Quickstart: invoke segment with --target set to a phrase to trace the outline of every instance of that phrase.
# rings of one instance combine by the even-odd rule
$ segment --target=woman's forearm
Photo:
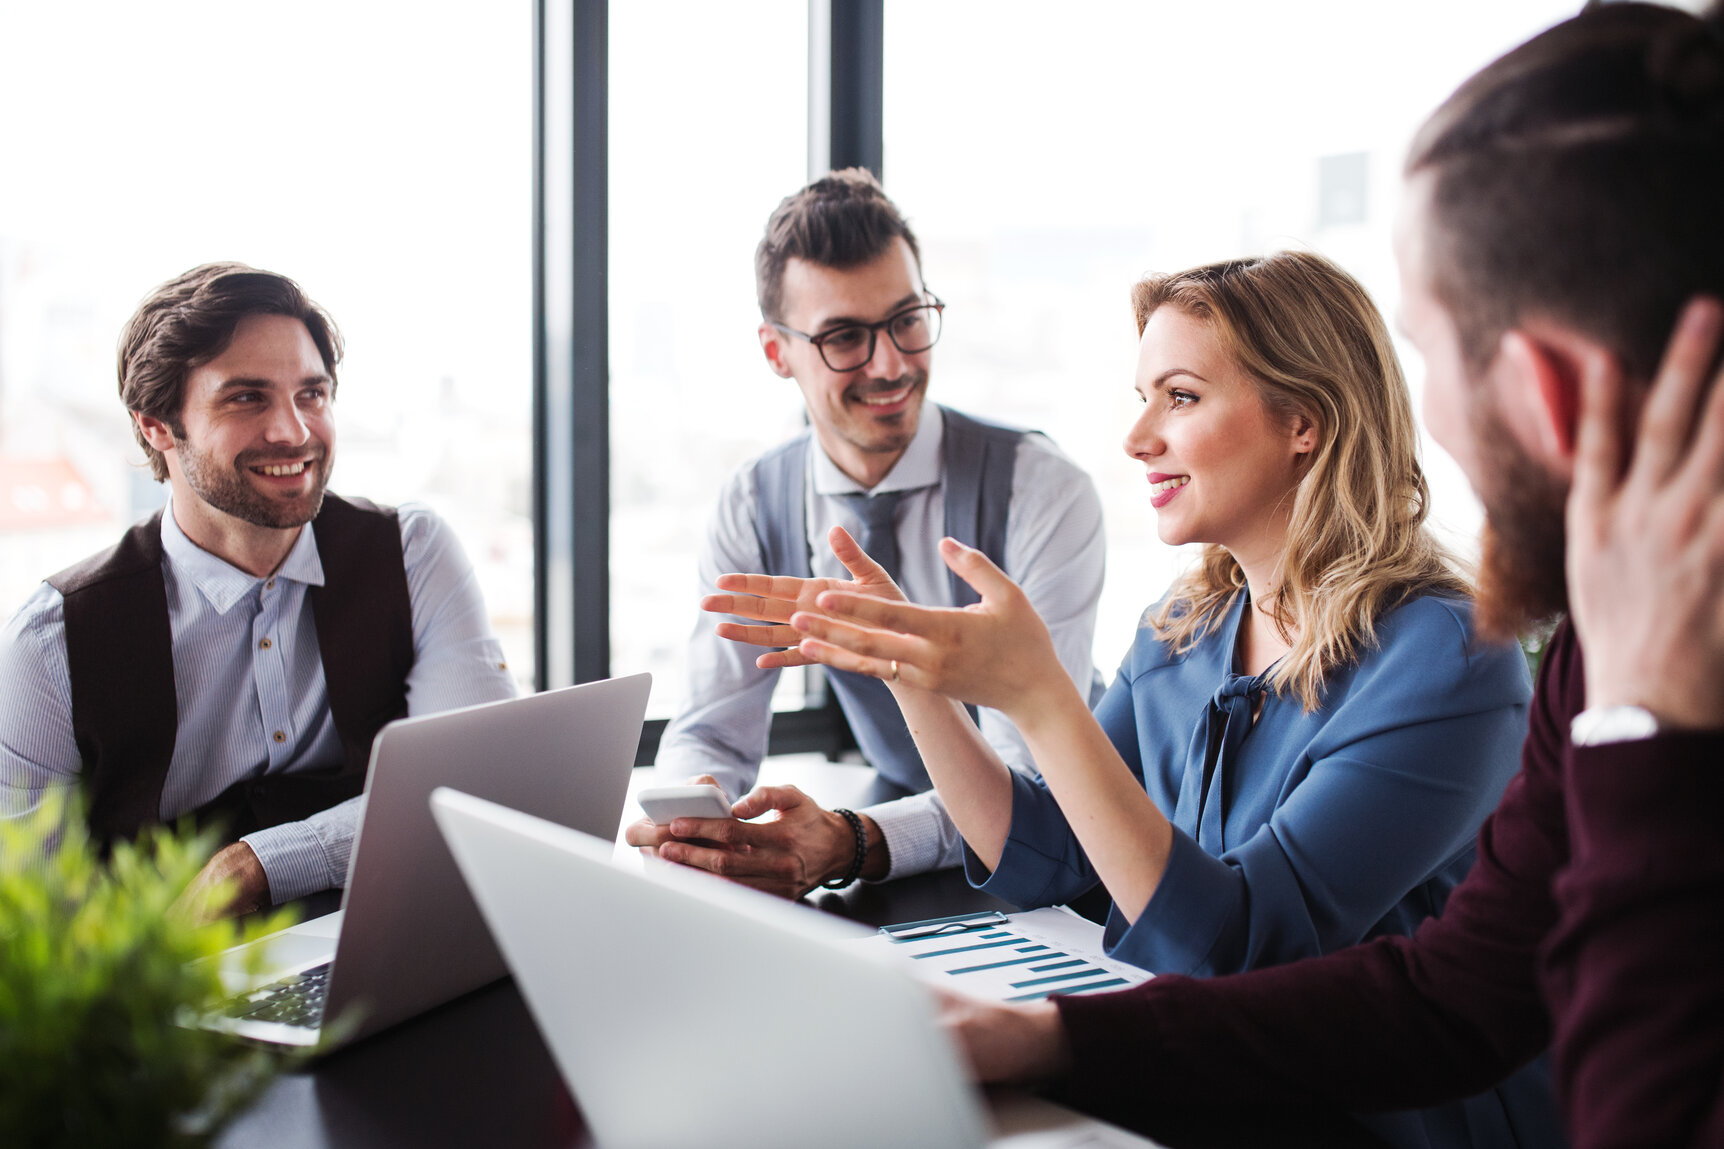
[[[935,693],[903,684],[890,685],[931,779],[963,839],[990,870],[997,868],[1010,829],[1013,797],[1010,770],[983,737],[961,703]]]
[[[1063,690],[1042,692],[1044,697],[1010,715],[1025,739],[1055,801],[1115,904],[1131,922],[1139,917],[1160,883],[1172,848],[1172,826],[1137,780],[1069,680]]]
[[[1135,920],[1158,885],[1172,847],[1172,830],[1109,741],[1059,657],[1048,630],[1020,588],[979,551],[946,538],[940,548],[949,567],[978,591],[982,602],[963,609],[933,608],[840,590],[822,591],[815,599],[817,610],[792,613],[789,624],[800,634],[799,655],[834,667],[889,680],[929,774],[968,845],[990,869],[997,869],[1011,825],[1013,787],[1010,773],[970,722],[954,697],[998,709],[1017,726],[1065,819],[1116,902]]]
[[[1135,921],[1158,887],[1172,848],[1172,827],[1134,777],[1072,683],[1062,675],[1039,688],[1011,714],[1064,817],[1110,895],[1129,920]],[[980,733],[960,703],[941,695],[904,684],[892,687],[928,773],[965,842],[990,871],[999,867],[1011,826],[1013,793],[1010,771]]]

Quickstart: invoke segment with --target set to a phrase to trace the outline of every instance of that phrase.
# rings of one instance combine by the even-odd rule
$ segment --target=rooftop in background
[[[29,458],[0,456],[0,532],[71,527],[110,522],[114,517],[112,511],[99,502],[92,489],[69,460],[63,457]]]

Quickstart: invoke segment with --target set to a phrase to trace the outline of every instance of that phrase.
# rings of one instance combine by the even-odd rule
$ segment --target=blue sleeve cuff
[[[1167,865],[1159,885],[1144,910],[1110,950],[1111,956],[1153,972],[1203,976],[1232,971],[1213,968],[1215,955],[1237,950],[1237,940],[1226,935],[1238,932],[1247,917],[1241,905],[1245,897],[1244,877],[1237,868],[1208,854],[1187,833],[1175,826]]]
[[[1013,796],[1011,825],[999,865],[991,874],[966,844],[964,851],[965,875],[974,887],[1023,908],[1060,904],[1089,890],[1096,882],[1095,874],[1052,795],[1040,781],[1012,771]]]

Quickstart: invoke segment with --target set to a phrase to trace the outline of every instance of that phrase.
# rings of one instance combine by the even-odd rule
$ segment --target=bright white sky
[[[1128,418],[1134,341],[1124,300],[1135,276],[1289,244],[1325,250],[1361,277],[1391,318],[1397,297],[1388,237],[1400,157],[1411,131],[1462,78],[1502,51],[1578,8],[1578,0],[1455,0],[1439,5],[1356,0],[1097,0],[1053,6],[1042,0],[894,0],[886,6],[886,183],[923,238],[930,282],[952,304],[935,380],[940,398],[1048,430],[1101,484],[1115,555],[1097,648],[1104,670],[1181,558],[1153,542],[1153,516],[1117,443]],[[362,484],[384,488],[389,462],[471,433],[468,425],[420,426],[445,378],[467,406],[530,421],[531,4],[309,0],[278,6],[222,0],[0,0],[0,254],[43,301],[76,300],[91,334],[77,386],[110,403],[112,339],[139,296],[196,262],[229,257],[292,274],[337,316],[350,341],[342,395],[344,427],[391,428]],[[715,489],[728,469],[796,424],[799,397],[759,362],[751,256],[767,213],[806,178],[806,6],[803,0],[616,0],[610,5],[611,273],[617,671],[658,670],[653,712],[668,710],[692,610],[694,549]],[[1314,208],[1319,156],[1369,154],[1368,223],[1319,233]],[[0,366],[27,364],[50,319],[0,296]],[[1477,515],[1463,479],[1429,451],[1439,516],[1465,534]],[[518,541],[496,544],[486,579],[529,579]],[[402,489],[374,493],[408,498],[421,473],[401,466]],[[525,454],[508,443],[506,465],[525,473]]]
[[[351,338],[347,377],[415,384],[451,375],[463,387],[508,393],[524,405],[530,392],[531,17],[525,2],[491,5],[423,0],[411,4],[302,0],[286,5],[197,0],[41,2],[0,0],[0,243],[24,241],[86,278],[112,334],[149,287],[194,264],[225,257],[288,273],[334,313]],[[382,388],[355,388],[342,397],[359,407]]]

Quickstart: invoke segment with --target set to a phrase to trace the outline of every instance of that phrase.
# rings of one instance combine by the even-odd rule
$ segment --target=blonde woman
[[[942,556],[982,597],[977,606],[945,610],[909,604],[842,530],[830,540],[854,582],[727,575],[704,607],[773,624],[719,628],[733,640],[792,648],[762,655],[763,667],[813,661],[879,676],[891,685],[937,789],[964,838],[971,882],[1021,907],[1066,902],[1100,882],[1113,900],[1105,937],[1112,955],[1156,972],[1210,975],[1295,960],[1385,933],[1406,934],[1440,907],[1471,864],[1475,832],[1516,770],[1531,682],[1518,649],[1480,645],[1471,634],[1468,584],[1424,524],[1428,500],[1409,395],[1381,317],[1358,282],[1320,255],[1287,253],[1145,278],[1132,293],[1141,340],[1136,387],[1144,406],[1124,445],[1144,467],[1163,542],[1205,544],[1200,562],[1148,611],[1115,681],[1092,715],[1020,590],[979,552],[945,539]],[[1033,779],[1006,769],[976,732],[961,702],[998,708],[1020,728],[1043,775]]]

